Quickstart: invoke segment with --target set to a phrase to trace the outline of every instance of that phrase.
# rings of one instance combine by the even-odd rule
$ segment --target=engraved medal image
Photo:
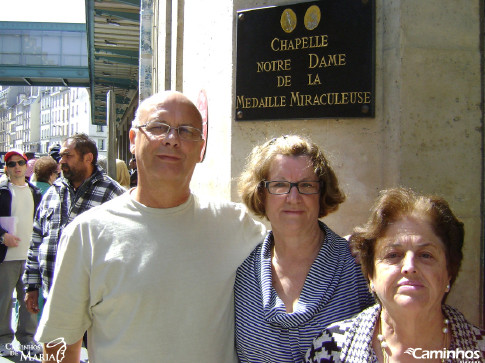
[[[295,28],[297,23],[297,19],[296,15],[294,11],[290,9],[285,9],[282,14],[281,17],[280,23],[283,30],[287,33],[291,33]]]
[[[304,22],[306,29],[311,30],[315,29],[319,24],[321,19],[321,13],[319,7],[316,5],[311,5],[307,10],[304,17]]]

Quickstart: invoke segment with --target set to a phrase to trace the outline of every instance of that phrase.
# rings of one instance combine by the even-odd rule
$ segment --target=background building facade
[[[11,148],[15,147],[27,152],[34,152],[39,155],[44,155],[48,153],[49,147],[55,144],[61,144],[64,139],[76,133],[87,133],[96,143],[100,154],[105,156],[107,145],[107,126],[92,125],[90,114],[91,110],[89,93],[86,88],[52,87],[14,87],[4,87],[0,92],[0,151],[6,151]]]

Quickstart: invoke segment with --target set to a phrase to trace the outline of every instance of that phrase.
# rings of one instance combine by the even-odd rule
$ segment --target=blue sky
[[[81,23],[85,23],[85,0],[0,0],[0,21],[20,21],[43,22],[54,22]]]

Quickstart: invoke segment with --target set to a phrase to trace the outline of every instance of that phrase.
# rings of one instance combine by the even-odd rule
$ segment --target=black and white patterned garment
[[[239,359],[241,363],[271,362],[276,363],[302,363],[306,352],[314,339],[325,327],[334,322],[351,317],[375,303],[360,269],[350,252],[348,241],[337,235],[323,223],[319,222],[320,227],[325,233],[325,240],[308,274],[296,307],[292,313],[287,313],[284,303],[278,296],[272,285],[271,251],[273,244],[273,236],[270,232],[263,243],[258,246],[238,269],[235,286],[236,346]]]
[[[77,216],[88,210],[124,193],[125,189],[105,173],[97,164],[93,173],[76,191],[69,181],[63,177],[57,179],[44,195],[35,216],[33,225],[32,242],[30,247],[23,281],[27,285],[28,291],[37,290],[42,286],[45,297],[51,288],[57,252],[58,244],[63,228]]]
[[[378,363],[377,357],[372,347],[372,339],[377,320],[380,314],[380,305],[376,304],[354,317],[328,326],[314,341],[305,358],[307,363],[325,363],[332,362],[363,363],[361,362]],[[466,358],[462,361],[485,362],[485,331],[478,328],[467,322],[464,316],[454,308],[443,304],[443,312],[450,322],[449,326],[451,331],[451,345],[449,351],[461,350],[471,352],[481,352],[481,358]],[[447,359],[447,363],[457,362],[457,359]]]

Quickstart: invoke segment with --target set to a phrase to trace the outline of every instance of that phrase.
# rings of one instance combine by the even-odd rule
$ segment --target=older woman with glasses
[[[314,337],[328,324],[360,312],[374,302],[359,267],[351,254],[347,241],[335,233],[319,219],[335,211],[345,198],[343,192],[339,189],[337,177],[323,154],[316,145],[309,140],[299,136],[284,136],[269,141],[253,149],[245,170],[239,179],[239,188],[243,201],[252,212],[269,220],[272,230],[238,269],[235,284],[236,351],[241,362],[303,362],[305,352],[309,348]]]

